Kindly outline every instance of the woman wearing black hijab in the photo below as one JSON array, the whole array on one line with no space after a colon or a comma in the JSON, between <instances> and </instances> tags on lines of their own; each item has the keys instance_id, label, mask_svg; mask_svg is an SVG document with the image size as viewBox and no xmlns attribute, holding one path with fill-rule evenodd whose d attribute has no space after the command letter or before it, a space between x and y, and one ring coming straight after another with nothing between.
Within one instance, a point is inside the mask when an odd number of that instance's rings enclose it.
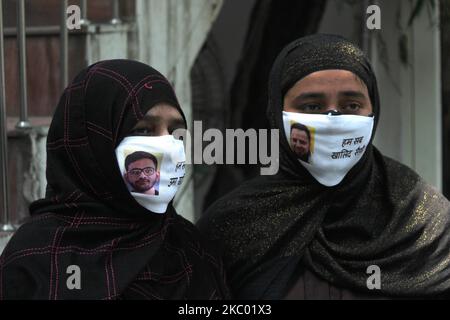
<instances>
[{"instance_id":1,"label":"woman wearing black hijab","mask_svg":"<svg viewBox=\"0 0 450 320\"><path fill-rule=\"evenodd\" d=\"M447 199L409 168L382 155L372 144L380 112L377 84L371 66L359 48L341 37L332 35L314 35L299 39L285 47L274 63L270 77L268 115L272 128L280 130L280 170L275 176L260 176L244 184L211 206L199 222L200 231L220 245L233 294L239 299L332 299L418 297L447 297L450 289L450 205ZM289 144L289 129L296 122L311 128L311 157L307 162L300 160Z\"/></svg>"},{"instance_id":2,"label":"woman wearing black hijab","mask_svg":"<svg viewBox=\"0 0 450 320\"><path fill-rule=\"evenodd\" d=\"M47 190L45 199L34 202L30 207L31 219L18 229L0 257L0 299L219 299L228 297L221 260L202 240L192 224L177 214L172 205L172 199L184 173L184 150L181 141L171 136L174 130L186 126L186 121L170 83L157 71L142 63L126 60L112 60L97 63L82 71L64 92L57 107L49 132L47 146ZM157 186L160 192L147 195L144 191ZM134 159L127 156L134 153ZM132 181L133 187L126 182Z\"/></svg>"}]
</instances>

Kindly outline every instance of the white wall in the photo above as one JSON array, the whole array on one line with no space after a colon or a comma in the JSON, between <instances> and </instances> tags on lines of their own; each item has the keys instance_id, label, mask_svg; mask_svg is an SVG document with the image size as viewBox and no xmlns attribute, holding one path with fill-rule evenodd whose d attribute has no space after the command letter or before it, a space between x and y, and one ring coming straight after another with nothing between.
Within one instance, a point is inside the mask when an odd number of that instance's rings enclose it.
<instances>
[{"instance_id":1,"label":"white wall","mask_svg":"<svg viewBox=\"0 0 450 320\"><path fill-rule=\"evenodd\" d=\"M6 246L8 242L12 236L12 234L3 234L5 235L0 234L0 254L1 254L3 250Z\"/></svg>"}]
</instances>

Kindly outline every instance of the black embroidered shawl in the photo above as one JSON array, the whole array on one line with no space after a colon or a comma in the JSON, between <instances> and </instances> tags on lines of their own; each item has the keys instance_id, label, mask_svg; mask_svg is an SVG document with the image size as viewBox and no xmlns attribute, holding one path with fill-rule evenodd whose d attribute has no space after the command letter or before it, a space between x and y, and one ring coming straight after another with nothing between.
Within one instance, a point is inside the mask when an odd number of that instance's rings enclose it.
<instances>
[{"instance_id":1,"label":"black embroidered shawl","mask_svg":"<svg viewBox=\"0 0 450 320\"><path fill-rule=\"evenodd\" d=\"M166 214L155 214L140 206L131 195L122 179L115 155L115 149L119 143L152 106L160 102L166 102L176 107L184 117L170 83L158 72L145 64L128 60L112 60L97 63L82 71L64 92L57 107L49 132L47 146L47 176L48 186L45 199L34 202L30 208L31 220L20 227L8 244L0 258L0 299L218 299L228 297L221 260L201 238L192 224L177 214L170 203ZM72 265L79 266L81 273L81 289L70 289L67 283Z\"/></svg>"}]
</instances>

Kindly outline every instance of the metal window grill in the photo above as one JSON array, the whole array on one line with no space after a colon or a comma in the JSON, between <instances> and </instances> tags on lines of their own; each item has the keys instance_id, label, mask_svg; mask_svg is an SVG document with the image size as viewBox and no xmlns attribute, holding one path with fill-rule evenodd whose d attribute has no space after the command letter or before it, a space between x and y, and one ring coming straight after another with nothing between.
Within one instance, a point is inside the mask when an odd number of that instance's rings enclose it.
<instances>
[{"instance_id":1,"label":"metal window grill","mask_svg":"<svg viewBox=\"0 0 450 320\"><path fill-rule=\"evenodd\" d=\"M0 217L0 232L10 232L14 231L16 227L12 220L9 203L8 176L8 169L7 120L6 105L4 43L3 11L2 0L0 0L0 190L2 199ZM17 26L16 30L19 59L19 84L20 106L20 115L19 120L16 125L17 130L27 130L31 128L31 124L29 120L27 100L28 99L27 88L26 49L26 37L27 31L25 17L25 12L26 0L17 0ZM68 0L62 0L60 8L60 23L59 27L60 39L60 69L61 91L68 85L68 30L66 26ZM121 24L119 13L119 0L111 0L113 12L112 18L109 24ZM80 0L81 19L80 23L85 26L90 24L87 15L87 0ZM36 28L29 28L28 32L43 32L52 27L38 27Z\"/></svg>"}]
</instances>

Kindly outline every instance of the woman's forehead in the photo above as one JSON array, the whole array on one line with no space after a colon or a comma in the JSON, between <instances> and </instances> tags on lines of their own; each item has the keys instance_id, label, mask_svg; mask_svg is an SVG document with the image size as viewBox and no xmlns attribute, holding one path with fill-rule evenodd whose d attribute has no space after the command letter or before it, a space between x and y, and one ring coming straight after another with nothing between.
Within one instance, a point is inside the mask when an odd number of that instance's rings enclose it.
<instances>
[{"instance_id":1,"label":"woman's forehead","mask_svg":"<svg viewBox=\"0 0 450 320\"><path fill-rule=\"evenodd\" d=\"M309 74L296 82L288 91L292 91L325 90L358 90L368 94L368 90L366 85L361 78L351 71L336 69L324 70L314 72Z\"/></svg>"},{"instance_id":2,"label":"woman's forehead","mask_svg":"<svg viewBox=\"0 0 450 320\"><path fill-rule=\"evenodd\" d=\"M350 71L346 70L338 69L332 69L328 70L322 70L313 72L307 75L298 81L304 83L308 82L309 83L326 83L340 81L345 81L350 83L357 82L362 85L366 86L364 82L354 73Z\"/></svg>"},{"instance_id":3,"label":"woman's forehead","mask_svg":"<svg viewBox=\"0 0 450 320\"><path fill-rule=\"evenodd\" d=\"M166 102L162 102L157 104L150 108L144 116L137 124L137 126L144 125L166 125L184 127L186 126L185 121L182 114L179 109L174 106Z\"/></svg>"},{"instance_id":4,"label":"woman's forehead","mask_svg":"<svg viewBox=\"0 0 450 320\"><path fill-rule=\"evenodd\" d=\"M154 116L152 117L160 116L158 117L165 116L170 116L176 118L181 118L182 120L182 116L179 110L174 106L168 103L163 102L157 104L152 107L147 111L146 116Z\"/></svg>"}]
</instances>

